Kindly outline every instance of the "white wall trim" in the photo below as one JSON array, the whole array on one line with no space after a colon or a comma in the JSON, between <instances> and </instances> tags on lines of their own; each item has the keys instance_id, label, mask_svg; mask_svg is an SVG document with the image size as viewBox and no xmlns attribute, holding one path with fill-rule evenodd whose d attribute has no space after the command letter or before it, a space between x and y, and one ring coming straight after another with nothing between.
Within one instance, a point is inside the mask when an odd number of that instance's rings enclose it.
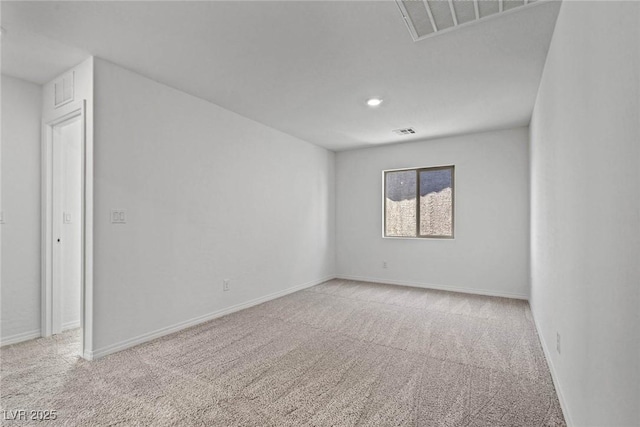
<instances>
[{"instance_id":1,"label":"white wall trim","mask_svg":"<svg viewBox=\"0 0 640 427\"><path fill-rule=\"evenodd\" d=\"M293 293L336 278L332 275L326 277L301 284L235 305L200 316L135 337L92 351L84 351L84 358L88 360L98 359L107 355L127 349L152 340L223 316Z\"/></svg>"},{"instance_id":2,"label":"white wall trim","mask_svg":"<svg viewBox=\"0 0 640 427\"><path fill-rule=\"evenodd\" d=\"M336 278L346 280L351 280L368 282L413 287L439 290L489 296L528 300L529 296L524 294L504 292L498 292L491 290L487 290L441 285L417 282L413 281L405 281L395 280L356 276L344 275L337 275Z\"/></svg>"},{"instance_id":3,"label":"white wall trim","mask_svg":"<svg viewBox=\"0 0 640 427\"><path fill-rule=\"evenodd\" d=\"M63 323L62 327L63 331L79 328L81 327L81 322L79 319L74 321Z\"/></svg>"},{"instance_id":4,"label":"white wall trim","mask_svg":"<svg viewBox=\"0 0 640 427\"><path fill-rule=\"evenodd\" d=\"M560 383L552 360L550 351L540 327L536 319L533 308L530 301L531 313L538 336L550 371L553 382L560 404L567 427L571 427L575 425L572 420Z\"/></svg>"},{"instance_id":5,"label":"white wall trim","mask_svg":"<svg viewBox=\"0 0 640 427\"><path fill-rule=\"evenodd\" d=\"M7 337L3 337L1 341L0 346L4 346L18 343L42 337L40 329L32 331L16 334Z\"/></svg>"}]
</instances>

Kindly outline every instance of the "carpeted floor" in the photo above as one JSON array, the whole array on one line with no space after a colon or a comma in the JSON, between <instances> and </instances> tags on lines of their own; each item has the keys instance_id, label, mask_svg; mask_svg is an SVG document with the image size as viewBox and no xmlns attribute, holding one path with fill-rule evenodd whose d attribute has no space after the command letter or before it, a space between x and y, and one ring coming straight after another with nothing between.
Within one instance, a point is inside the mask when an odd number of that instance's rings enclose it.
<instances>
[{"instance_id":1,"label":"carpeted floor","mask_svg":"<svg viewBox=\"0 0 640 427\"><path fill-rule=\"evenodd\" d=\"M91 425L311 426L565 426L552 380L532 320L528 304L524 301L350 281L334 280L92 362L86 362L73 355L78 345L77 331L1 348L0 399L4 410L26 409L57 410L58 418L52 425ZM29 423L3 420L6 425L25 425Z\"/></svg>"}]
</instances>

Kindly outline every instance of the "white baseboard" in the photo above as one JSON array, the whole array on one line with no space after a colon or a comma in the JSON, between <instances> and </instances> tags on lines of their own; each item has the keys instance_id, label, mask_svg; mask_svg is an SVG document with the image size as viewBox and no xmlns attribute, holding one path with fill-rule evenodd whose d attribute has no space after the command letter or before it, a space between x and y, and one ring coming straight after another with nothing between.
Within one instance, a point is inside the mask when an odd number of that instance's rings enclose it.
<instances>
[{"instance_id":1,"label":"white baseboard","mask_svg":"<svg viewBox=\"0 0 640 427\"><path fill-rule=\"evenodd\" d=\"M550 351L543 334L536 319L536 318L530 303L532 318L533 318L535 327L549 368L554 385L566 423L567 427L575 426L573 422L564 397L554 365L552 360Z\"/></svg>"},{"instance_id":2,"label":"white baseboard","mask_svg":"<svg viewBox=\"0 0 640 427\"><path fill-rule=\"evenodd\" d=\"M72 329L76 329L80 327L81 325L81 323L79 319L78 320L70 322L64 323L62 327L63 332L64 331Z\"/></svg>"},{"instance_id":3,"label":"white baseboard","mask_svg":"<svg viewBox=\"0 0 640 427\"><path fill-rule=\"evenodd\" d=\"M116 352L124 350L152 340L205 322L238 311L284 296L291 293L299 291L335 278L333 275L324 278L312 281L273 293L239 304L197 317L166 327L92 351L85 351L83 357L88 360L94 360Z\"/></svg>"},{"instance_id":4,"label":"white baseboard","mask_svg":"<svg viewBox=\"0 0 640 427\"><path fill-rule=\"evenodd\" d=\"M469 288L457 287L445 285L438 285L409 281L404 281L367 277L344 275L338 275L335 277L339 279L360 281L396 285L414 287L439 290L472 294L518 299L528 300L529 296L525 294L513 293Z\"/></svg>"},{"instance_id":5,"label":"white baseboard","mask_svg":"<svg viewBox=\"0 0 640 427\"><path fill-rule=\"evenodd\" d=\"M13 336L3 337L0 342L0 346L4 346L18 343L42 337L40 329L32 331L18 334L11 335Z\"/></svg>"}]
</instances>

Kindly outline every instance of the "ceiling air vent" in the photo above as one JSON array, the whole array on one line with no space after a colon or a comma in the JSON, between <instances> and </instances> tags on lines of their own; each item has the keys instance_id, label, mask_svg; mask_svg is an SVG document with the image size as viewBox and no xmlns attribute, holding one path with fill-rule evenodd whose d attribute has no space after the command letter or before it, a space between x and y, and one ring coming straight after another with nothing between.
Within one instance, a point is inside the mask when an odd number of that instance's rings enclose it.
<instances>
[{"instance_id":1,"label":"ceiling air vent","mask_svg":"<svg viewBox=\"0 0 640 427\"><path fill-rule=\"evenodd\" d=\"M541 3L535 0L396 0L404 20L414 41L421 40L431 35L492 16L497 16L521 8L519 7Z\"/></svg>"},{"instance_id":2,"label":"ceiling air vent","mask_svg":"<svg viewBox=\"0 0 640 427\"><path fill-rule=\"evenodd\" d=\"M398 129L391 131L394 133L398 135L409 135L414 134L417 132L412 128L401 128L403 129Z\"/></svg>"}]
</instances>

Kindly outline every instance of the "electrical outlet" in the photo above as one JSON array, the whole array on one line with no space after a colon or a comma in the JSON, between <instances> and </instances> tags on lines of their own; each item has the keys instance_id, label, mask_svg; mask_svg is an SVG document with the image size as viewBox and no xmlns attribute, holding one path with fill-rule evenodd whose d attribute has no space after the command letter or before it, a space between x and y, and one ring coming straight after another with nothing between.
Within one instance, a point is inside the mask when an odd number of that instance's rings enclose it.
<instances>
[{"instance_id":1,"label":"electrical outlet","mask_svg":"<svg viewBox=\"0 0 640 427\"><path fill-rule=\"evenodd\" d=\"M559 333L557 331L556 341L556 345L557 353L560 354L561 354L561 337Z\"/></svg>"},{"instance_id":2,"label":"electrical outlet","mask_svg":"<svg viewBox=\"0 0 640 427\"><path fill-rule=\"evenodd\" d=\"M382 267L383 269L387 269L388 265L387 267L387 261L383 261L382 263Z\"/></svg>"},{"instance_id":3,"label":"electrical outlet","mask_svg":"<svg viewBox=\"0 0 640 427\"><path fill-rule=\"evenodd\" d=\"M230 289L230 280L228 279L224 279L223 282L223 291L229 291Z\"/></svg>"},{"instance_id":4,"label":"electrical outlet","mask_svg":"<svg viewBox=\"0 0 640 427\"><path fill-rule=\"evenodd\" d=\"M122 224L126 223L126 218L125 211L123 210L111 210L111 214L110 219L111 217L111 223Z\"/></svg>"}]
</instances>

